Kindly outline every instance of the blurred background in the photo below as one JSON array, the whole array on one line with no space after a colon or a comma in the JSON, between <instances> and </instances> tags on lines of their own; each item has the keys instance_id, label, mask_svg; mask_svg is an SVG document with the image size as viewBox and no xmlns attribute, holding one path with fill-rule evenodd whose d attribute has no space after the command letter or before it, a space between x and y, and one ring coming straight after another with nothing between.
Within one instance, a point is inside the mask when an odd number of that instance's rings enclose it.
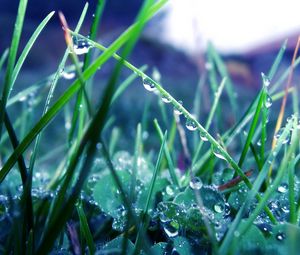
<instances>
[{"instance_id":1,"label":"blurred background","mask_svg":"<svg viewBox=\"0 0 300 255\"><path fill-rule=\"evenodd\" d=\"M130 60L135 66L149 65L146 73L151 75L155 67L160 72L162 85L176 98L182 99L187 108L191 109L197 85L203 76L207 73L209 66L206 57L206 48L209 41L213 43L225 61L229 72L233 79L241 107L241 112L250 102L261 86L261 72L267 73L272 64L279 49L283 42L288 38L288 49L279 70L283 70L290 65L293 53L300 30L300 21L298 13L300 5L299 1L294 0L278 1L260 0L244 1L233 0L223 1L171 0L159 14L147 25L141 38L131 56ZM70 27L74 29L86 1L54 0L49 1L29 0L26 15L20 48L21 50L37 26L48 13L53 10L57 12L42 33L31 51L17 82L13 93L40 80L55 71L66 47L58 17L57 11L62 11L65 15ZM98 41L107 46L115 39L132 23L143 1L139 0L122 1L118 0L108 0L105 5L104 14L98 33ZM117 107L123 110L118 112L118 118L121 124L126 122L126 129L134 131L133 127L141 117L145 106L145 99L149 100L149 94L145 92L139 79L125 94L122 101ZM1 0L0 17L0 52L9 47L18 6L18 0ZM116 61L110 61L103 68L96 78L99 95ZM81 31L84 36L88 34L97 0L90 0L88 13ZM210 102L204 96L202 114L198 116L200 120L206 116L210 108ZM205 85L200 93L204 94L210 94L208 80L204 78ZM64 86L58 86L58 95L64 90ZM127 77L130 72L124 69L123 77ZM149 104L153 111L158 111L153 104ZM132 114L132 118L128 119L127 112ZM294 82L298 81L296 72ZM96 50L94 55L100 55ZM99 103L99 98L94 100Z\"/></svg>"}]
</instances>

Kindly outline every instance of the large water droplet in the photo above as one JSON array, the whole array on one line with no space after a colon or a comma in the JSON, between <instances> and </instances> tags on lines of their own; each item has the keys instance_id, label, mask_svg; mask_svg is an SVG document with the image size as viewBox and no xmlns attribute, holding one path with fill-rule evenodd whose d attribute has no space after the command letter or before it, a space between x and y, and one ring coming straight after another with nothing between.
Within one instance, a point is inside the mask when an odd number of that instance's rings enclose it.
<instances>
[{"instance_id":1,"label":"large water droplet","mask_svg":"<svg viewBox=\"0 0 300 255\"><path fill-rule=\"evenodd\" d=\"M216 146L213 146L212 148L213 154L217 157L221 159L226 160L226 159L222 153L221 152L221 148Z\"/></svg>"},{"instance_id":2,"label":"large water droplet","mask_svg":"<svg viewBox=\"0 0 300 255\"><path fill-rule=\"evenodd\" d=\"M266 95L265 106L266 108L270 108L272 105L272 99L270 95L268 94Z\"/></svg>"},{"instance_id":3,"label":"large water droplet","mask_svg":"<svg viewBox=\"0 0 300 255\"><path fill-rule=\"evenodd\" d=\"M270 85L270 80L268 76L266 76L262 71L261 75L263 82L263 84L266 88L267 87Z\"/></svg>"},{"instance_id":4,"label":"large water droplet","mask_svg":"<svg viewBox=\"0 0 300 255\"><path fill-rule=\"evenodd\" d=\"M198 190L202 188L203 184L200 178L198 177L193 177L190 182L189 185L191 186L189 187L195 190Z\"/></svg>"},{"instance_id":5,"label":"large water droplet","mask_svg":"<svg viewBox=\"0 0 300 255\"><path fill-rule=\"evenodd\" d=\"M197 128L196 122L194 120L188 119L186 121L186 128L191 131L195 131Z\"/></svg>"},{"instance_id":6,"label":"large water droplet","mask_svg":"<svg viewBox=\"0 0 300 255\"><path fill-rule=\"evenodd\" d=\"M85 39L83 38L73 37L73 47L75 54L80 55L88 53L89 49L93 47L94 45Z\"/></svg>"},{"instance_id":7,"label":"large water droplet","mask_svg":"<svg viewBox=\"0 0 300 255\"><path fill-rule=\"evenodd\" d=\"M143 84L146 90L150 91L151 92L156 90L156 87L153 81L147 77L145 78L143 78Z\"/></svg>"}]
</instances>

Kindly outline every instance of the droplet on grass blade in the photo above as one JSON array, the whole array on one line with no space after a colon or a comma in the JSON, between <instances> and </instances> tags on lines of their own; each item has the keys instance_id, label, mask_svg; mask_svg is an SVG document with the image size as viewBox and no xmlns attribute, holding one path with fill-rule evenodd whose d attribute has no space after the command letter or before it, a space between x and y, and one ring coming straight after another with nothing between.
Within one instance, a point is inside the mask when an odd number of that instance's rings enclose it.
<instances>
[{"instance_id":1,"label":"droplet on grass blade","mask_svg":"<svg viewBox=\"0 0 300 255\"><path fill-rule=\"evenodd\" d=\"M171 99L167 96L162 96L161 98L164 103L170 103L171 101Z\"/></svg>"},{"instance_id":2,"label":"droplet on grass blade","mask_svg":"<svg viewBox=\"0 0 300 255\"><path fill-rule=\"evenodd\" d=\"M270 108L272 105L272 99L270 95L268 93L266 96L265 106L266 108Z\"/></svg>"},{"instance_id":3,"label":"droplet on grass blade","mask_svg":"<svg viewBox=\"0 0 300 255\"><path fill-rule=\"evenodd\" d=\"M288 184L286 183L282 183L277 189L278 192L281 193L286 193L288 190Z\"/></svg>"},{"instance_id":4,"label":"droplet on grass blade","mask_svg":"<svg viewBox=\"0 0 300 255\"><path fill-rule=\"evenodd\" d=\"M181 115L182 113L180 109L175 106L174 107L174 113L178 115ZM183 103L183 102L179 100L178 102L181 106Z\"/></svg>"},{"instance_id":5,"label":"droplet on grass blade","mask_svg":"<svg viewBox=\"0 0 300 255\"><path fill-rule=\"evenodd\" d=\"M75 36L74 38L73 36L73 48L76 55L80 55L88 53L89 49L95 46L87 40L83 38L79 38Z\"/></svg>"},{"instance_id":6,"label":"droplet on grass blade","mask_svg":"<svg viewBox=\"0 0 300 255\"><path fill-rule=\"evenodd\" d=\"M70 73L63 71L61 74L61 76L65 79L70 80L68 79L73 79L75 77L75 73L73 72L68 72Z\"/></svg>"},{"instance_id":7,"label":"droplet on grass blade","mask_svg":"<svg viewBox=\"0 0 300 255\"><path fill-rule=\"evenodd\" d=\"M226 159L222 153L221 150L221 148L216 146L212 146L212 151L215 156L226 161Z\"/></svg>"},{"instance_id":8,"label":"droplet on grass blade","mask_svg":"<svg viewBox=\"0 0 300 255\"><path fill-rule=\"evenodd\" d=\"M186 128L191 131L195 131L197 128L196 122L194 120L188 119L186 121Z\"/></svg>"},{"instance_id":9,"label":"droplet on grass blade","mask_svg":"<svg viewBox=\"0 0 300 255\"><path fill-rule=\"evenodd\" d=\"M267 87L270 85L270 80L268 76L266 76L262 71L261 75L263 82L263 84L266 88Z\"/></svg>"},{"instance_id":10,"label":"droplet on grass blade","mask_svg":"<svg viewBox=\"0 0 300 255\"><path fill-rule=\"evenodd\" d=\"M151 92L155 91L156 89L156 87L152 80L151 81L148 77L144 77L146 78L143 78L143 84L146 90L150 91Z\"/></svg>"},{"instance_id":11,"label":"droplet on grass blade","mask_svg":"<svg viewBox=\"0 0 300 255\"><path fill-rule=\"evenodd\" d=\"M274 137L276 141L277 140L282 136L282 135L285 129L283 128L282 128L278 130ZM289 142L290 138L290 132L282 142L282 144L285 144Z\"/></svg>"},{"instance_id":12,"label":"droplet on grass blade","mask_svg":"<svg viewBox=\"0 0 300 255\"><path fill-rule=\"evenodd\" d=\"M206 133L202 132L200 132L200 139L205 142L205 141L209 141L208 140Z\"/></svg>"}]
</instances>

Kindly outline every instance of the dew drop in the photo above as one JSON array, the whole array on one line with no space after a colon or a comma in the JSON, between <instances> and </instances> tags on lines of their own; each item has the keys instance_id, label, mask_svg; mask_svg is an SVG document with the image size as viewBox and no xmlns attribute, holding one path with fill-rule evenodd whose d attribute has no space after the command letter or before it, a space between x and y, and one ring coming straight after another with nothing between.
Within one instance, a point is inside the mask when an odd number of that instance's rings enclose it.
<instances>
[{"instance_id":1,"label":"dew drop","mask_svg":"<svg viewBox=\"0 0 300 255\"><path fill-rule=\"evenodd\" d=\"M260 138L257 142L257 146L261 146L262 142L261 144L261 140Z\"/></svg>"},{"instance_id":2,"label":"dew drop","mask_svg":"<svg viewBox=\"0 0 300 255\"><path fill-rule=\"evenodd\" d=\"M88 53L89 49L93 47L93 44L86 40L86 39L75 37L73 37L73 48L76 55L80 55Z\"/></svg>"},{"instance_id":3,"label":"dew drop","mask_svg":"<svg viewBox=\"0 0 300 255\"><path fill-rule=\"evenodd\" d=\"M27 100L27 96L25 94L23 97L22 95L19 99L20 102L23 102Z\"/></svg>"},{"instance_id":4,"label":"dew drop","mask_svg":"<svg viewBox=\"0 0 300 255\"><path fill-rule=\"evenodd\" d=\"M186 128L191 131L195 131L197 128L196 122L194 120L188 119L186 121Z\"/></svg>"},{"instance_id":5,"label":"dew drop","mask_svg":"<svg viewBox=\"0 0 300 255\"><path fill-rule=\"evenodd\" d=\"M281 232L280 232L276 235L276 239L279 241L283 241L285 238L285 234Z\"/></svg>"},{"instance_id":6,"label":"dew drop","mask_svg":"<svg viewBox=\"0 0 300 255\"><path fill-rule=\"evenodd\" d=\"M164 230L168 237L173 238L177 236L178 236L179 230L179 226L178 222L177 222L173 220L174 221L170 221L165 223L163 229L164 227Z\"/></svg>"},{"instance_id":7,"label":"dew drop","mask_svg":"<svg viewBox=\"0 0 300 255\"><path fill-rule=\"evenodd\" d=\"M201 132L200 135L200 139L205 142L206 141L208 141L207 135L203 132Z\"/></svg>"},{"instance_id":8,"label":"dew drop","mask_svg":"<svg viewBox=\"0 0 300 255\"><path fill-rule=\"evenodd\" d=\"M272 102L273 102L271 97L268 93L266 96L265 105L266 108L270 108L272 106Z\"/></svg>"},{"instance_id":9,"label":"dew drop","mask_svg":"<svg viewBox=\"0 0 300 255\"><path fill-rule=\"evenodd\" d=\"M224 210L224 208L222 204L215 204L214 207L215 212L220 213L222 213Z\"/></svg>"},{"instance_id":10,"label":"dew drop","mask_svg":"<svg viewBox=\"0 0 300 255\"><path fill-rule=\"evenodd\" d=\"M266 76L262 71L261 75L263 83L264 86L267 87L270 85L270 80L268 76Z\"/></svg>"},{"instance_id":11,"label":"dew drop","mask_svg":"<svg viewBox=\"0 0 300 255\"><path fill-rule=\"evenodd\" d=\"M73 79L75 77L75 73L73 72L68 72L70 73L63 71L61 74L61 76L65 79L70 80L68 79Z\"/></svg>"},{"instance_id":12,"label":"dew drop","mask_svg":"<svg viewBox=\"0 0 300 255\"><path fill-rule=\"evenodd\" d=\"M189 184L191 189L198 190L200 190L202 188L203 184L200 178L198 177L193 177L190 182Z\"/></svg>"},{"instance_id":13,"label":"dew drop","mask_svg":"<svg viewBox=\"0 0 300 255\"><path fill-rule=\"evenodd\" d=\"M162 96L162 98L161 98L164 103L170 103L171 101L170 97L166 96Z\"/></svg>"},{"instance_id":14,"label":"dew drop","mask_svg":"<svg viewBox=\"0 0 300 255\"><path fill-rule=\"evenodd\" d=\"M174 113L178 115L181 115L182 113L182 111L178 108L175 106L174 107ZM178 102L181 106L183 103L183 102L179 100Z\"/></svg>"},{"instance_id":15,"label":"dew drop","mask_svg":"<svg viewBox=\"0 0 300 255\"><path fill-rule=\"evenodd\" d=\"M284 183L280 185L277 189L278 192L281 193L286 193L288 190L288 184L286 183Z\"/></svg>"},{"instance_id":16,"label":"dew drop","mask_svg":"<svg viewBox=\"0 0 300 255\"><path fill-rule=\"evenodd\" d=\"M146 90L150 91L151 92L156 90L156 87L153 81L147 77L145 78L143 78L143 84Z\"/></svg>"},{"instance_id":17,"label":"dew drop","mask_svg":"<svg viewBox=\"0 0 300 255\"><path fill-rule=\"evenodd\" d=\"M171 187L173 186L168 185L166 188L166 192L169 196L173 196L175 193L173 188Z\"/></svg>"},{"instance_id":18,"label":"dew drop","mask_svg":"<svg viewBox=\"0 0 300 255\"><path fill-rule=\"evenodd\" d=\"M213 154L217 157L221 159L226 160L226 159L221 152L221 149L219 147L213 146L212 148Z\"/></svg>"},{"instance_id":19,"label":"dew drop","mask_svg":"<svg viewBox=\"0 0 300 255\"><path fill-rule=\"evenodd\" d=\"M284 131L284 128L282 128L278 130L274 137L276 141L277 140L280 138ZM290 134L288 134L286 138L282 141L282 144L285 144L289 142L290 138Z\"/></svg>"}]
</instances>

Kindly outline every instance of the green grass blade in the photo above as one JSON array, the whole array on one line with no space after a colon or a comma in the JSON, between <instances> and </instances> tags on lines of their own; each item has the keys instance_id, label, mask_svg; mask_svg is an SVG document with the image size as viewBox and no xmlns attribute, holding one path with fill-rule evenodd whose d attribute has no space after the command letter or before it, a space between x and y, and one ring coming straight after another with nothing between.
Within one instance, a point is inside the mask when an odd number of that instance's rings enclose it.
<instances>
[{"instance_id":1,"label":"green grass blade","mask_svg":"<svg viewBox=\"0 0 300 255\"><path fill-rule=\"evenodd\" d=\"M260 112L263 106L263 101L265 93L264 90L262 90L258 101L253 119L248 133L247 138L242 151L238 164L240 168L243 164L245 159L253 137L259 118Z\"/></svg>"},{"instance_id":2,"label":"green grass blade","mask_svg":"<svg viewBox=\"0 0 300 255\"><path fill-rule=\"evenodd\" d=\"M138 168L138 159L140 154L142 141L142 135L141 124L139 123L137 127L136 138L134 152L133 164L132 173L131 183L130 194L130 199L132 202L135 201L135 193L136 183L136 179Z\"/></svg>"},{"instance_id":3,"label":"green grass blade","mask_svg":"<svg viewBox=\"0 0 300 255\"><path fill-rule=\"evenodd\" d=\"M224 77L218 89L215 94L215 98L206 123L205 128L207 130L209 130L218 105L219 104L219 100L221 96L223 89L226 83L226 77ZM195 163L198 158L202 147L204 143L200 136L201 141L200 141L195 154L193 158L193 163Z\"/></svg>"},{"instance_id":4,"label":"green grass blade","mask_svg":"<svg viewBox=\"0 0 300 255\"><path fill-rule=\"evenodd\" d=\"M76 206L77 211L79 218L80 224L80 228L82 231L86 240L89 251L89 254L93 255L94 254L96 249L93 239L93 237L90 230L86 216L81 203L80 204Z\"/></svg>"},{"instance_id":5,"label":"green grass blade","mask_svg":"<svg viewBox=\"0 0 300 255\"><path fill-rule=\"evenodd\" d=\"M179 186L179 183L178 178L176 174L174 164L168 147L167 144L164 147L164 151L167 161L169 167L168 168L170 175L172 181L174 185ZM155 127L158 133L159 137L162 143L164 135L161 128L157 120L155 118L154 123Z\"/></svg>"},{"instance_id":6,"label":"green grass blade","mask_svg":"<svg viewBox=\"0 0 300 255\"><path fill-rule=\"evenodd\" d=\"M236 95L234 91L232 82L227 71L226 65L225 64L222 60L220 56L217 52L213 45L210 43L208 47L208 50L212 56L215 62L217 68L222 78L227 77L226 89L230 102L233 112L234 116L237 117L237 104Z\"/></svg>"},{"instance_id":7,"label":"green grass blade","mask_svg":"<svg viewBox=\"0 0 300 255\"><path fill-rule=\"evenodd\" d=\"M18 12L13 33L11 45L9 51L8 61L6 71L4 84L3 88L1 101L0 108L0 139L1 141L3 123L5 111L6 104L9 97L9 95L11 91L11 84L13 71L15 64L20 39L23 26L24 19L27 6L27 0L20 0L19 3Z\"/></svg>"},{"instance_id":8,"label":"green grass blade","mask_svg":"<svg viewBox=\"0 0 300 255\"><path fill-rule=\"evenodd\" d=\"M0 63L0 71L1 71L4 64L8 56L9 50L10 49L5 49L2 55L1 54Z\"/></svg>"},{"instance_id":9,"label":"green grass blade","mask_svg":"<svg viewBox=\"0 0 300 255\"><path fill-rule=\"evenodd\" d=\"M159 152L155 167L150 184L147 196L145 207L143 211L143 218L142 216L140 227L139 227L136 239L135 246L135 251L138 251L139 249L141 235L141 231L148 228L148 222L146 216L148 212L151 199L153 195L154 186L158 175L161 163L164 150L166 143L167 135L167 131L166 131L163 138Z\"/></svg>"},{"instance_id":10,"label":"green grass blade","mask_svg":"<svg viewBox=\"0 0 300 255\"><path fill-rule=\"evenodd\" d=\"M12 89L19 73L25 60L29 53L32 47L40 34L44 28L53 16L55 12L54 11L50 13L46 16L46 17L39 25L30 38L20 56L14 68L11 79L11 89Z\"/></svg>"},{"instance_id":11,"label":"green grass blade","mask_svg":"<svg viewBox=\"0 0 300 255\"><path fill-rule=\"evenodd\" d=\"M268 74L268 77L270 80L271 81L276 73L285 53L288 40L285 40L280 49L276 57Z\"/></svg>"}]
</instances>

